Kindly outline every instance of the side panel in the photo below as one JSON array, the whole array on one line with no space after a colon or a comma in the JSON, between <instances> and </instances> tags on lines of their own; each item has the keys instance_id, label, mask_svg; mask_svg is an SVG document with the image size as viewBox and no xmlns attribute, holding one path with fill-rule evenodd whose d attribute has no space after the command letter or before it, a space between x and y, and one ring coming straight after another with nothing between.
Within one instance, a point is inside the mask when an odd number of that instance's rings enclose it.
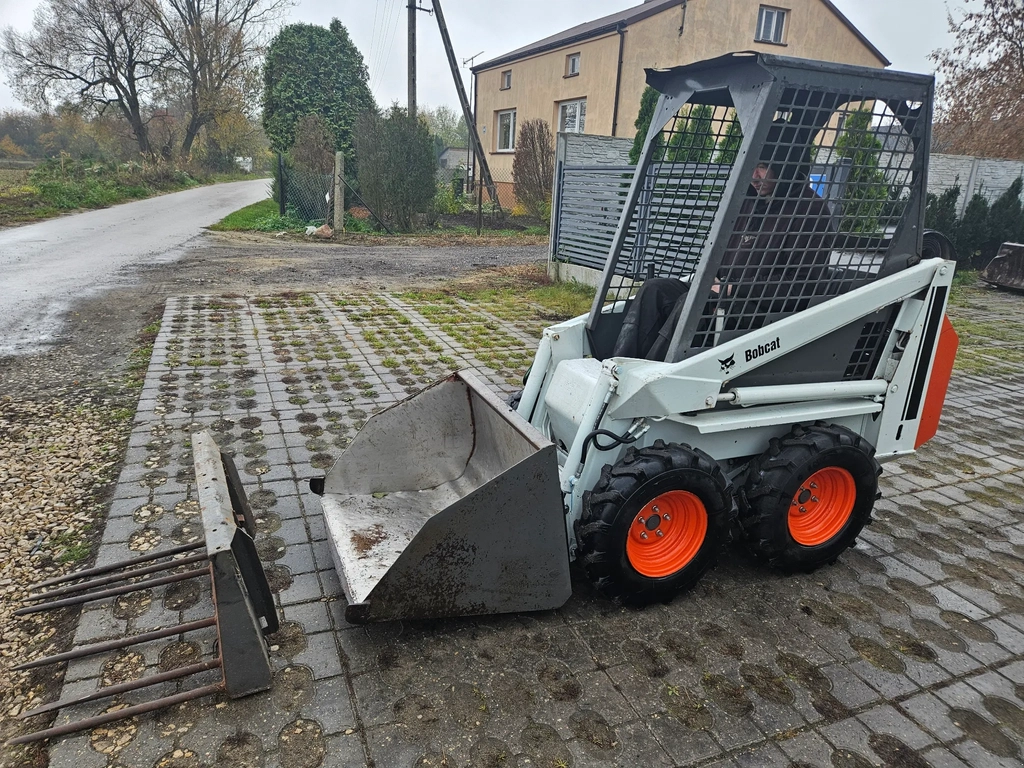
<instances>
[{"instance_id":1,"label":"side panel","mask_svg":"<svg viewBox=\"0 0 1024 768\"><path fill-rule=\"evenodd\" d=\"M915 446L915 450L936 435L959 344L959 338L948 317L944 317L937 350L934 358Z\"/></svg>"}]
</instances>

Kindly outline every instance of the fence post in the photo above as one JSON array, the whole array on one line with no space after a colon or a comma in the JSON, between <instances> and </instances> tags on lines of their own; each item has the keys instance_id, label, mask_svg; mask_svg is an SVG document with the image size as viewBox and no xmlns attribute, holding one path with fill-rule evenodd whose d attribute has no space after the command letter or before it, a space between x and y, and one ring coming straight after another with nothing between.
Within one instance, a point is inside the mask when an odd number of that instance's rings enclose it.
<instances>
[{"instance_id":1,"label":"fence post","mask_svg":"<svg viewBox=\"0 0 1024 768\"><path fill-rule=\"evenodd\" d=\"M278 151L278 166L277 170L278 181L279 215L283 218L286 214L286 186L284 170L283 154Z\"/></svg>"},{"instance_id":2,"label":"fence post","mask_svg":"<svg viewBox=\"0 0 1024 768\"><path fill-rule=\"evenodd\" d=\"M344 232L345 227L344 210L344 189L342 180L344 172L344 156L342 152L336 152L335 157L334 180L334 227L336 231Z\"/></svg>"},{"instance_id":3,"label":"fence post","mask_svg":"<svg viewBox=\"0 0 1024 768\"><path fill-rule=\"evenodd\" d=\"M477 232L478 236L482 235L482 210L483 186L482 182L477 185Z\"/></svg>"}]
</instances>

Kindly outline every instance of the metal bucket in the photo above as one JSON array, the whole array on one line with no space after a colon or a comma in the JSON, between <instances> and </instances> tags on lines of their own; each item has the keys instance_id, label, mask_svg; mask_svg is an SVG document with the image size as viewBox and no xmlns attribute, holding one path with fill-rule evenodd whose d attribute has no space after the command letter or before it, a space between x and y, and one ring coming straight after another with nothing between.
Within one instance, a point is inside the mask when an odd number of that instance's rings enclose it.
<instances>
[{"instance_id":1,"label":"metal bucket","mask_svg":"<svg viewBox=\"0 0 1024 768\"><path fill-rule=\"evenodd\" d=\"M1012 243L1003 243L996 255L980 274L982 280L994 285L1019 291L1024 291L1024 245Z\"/></svg>"},{"instance_id":2,"label":"metal bucket","mask_svg":"<svg viewBox=\"0 0 1024 768\"><path fill-rule=\"evenodd\" d=\"M311 482L321 501L337 570L348 602L345 618L352 623L552 609L563 605L570 595L567 537L555 446L491 392L481 380L463 371L370 418L322 482Z\"/></svg>"}]
</instances>

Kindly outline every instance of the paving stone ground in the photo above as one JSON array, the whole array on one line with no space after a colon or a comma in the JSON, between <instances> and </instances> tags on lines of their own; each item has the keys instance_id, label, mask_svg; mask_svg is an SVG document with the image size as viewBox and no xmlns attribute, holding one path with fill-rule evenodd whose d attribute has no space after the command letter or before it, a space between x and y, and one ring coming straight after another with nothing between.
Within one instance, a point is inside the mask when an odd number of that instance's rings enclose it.
<instances>
[{"instance_id":1,"label":"paving stone ground","mask_svg":"<svg viewBox=\"0 0 1024 768\"><path fill-rule=\"evenodd\" d=\"M596 596L577 572L569 604L555 612L355 627L348 626L318 507L304 480L324 473L368 416L457 367L475 367L502 393L513 389L530 359L544 318L538 314L416 293L180 298L168 302L100 552L100 564L202 538L189 442L193 432L207 427L234 456L259 524L258 542L284 623L271 642L274 689L242 700L207 698L58 741L50 748L53 768L248 766L396 766L719 766L956 767L1020 766L1024 757L1024 425L1020 407L1021 371L996 378L956 375L939 435L914 458L886 465L876 522L837 564L812 575L785 576L758 568L736 550L691 593L669 605L638 611L618 608ZM78 645L211 615L209 587L187 582L96 606L83 613L75 640ZM210 629L71 664L64 696L214 655L214 631ZM109 703L62 713L58 721L100 713ZM118 706L142 700L129 693Z\"/></svg>"}]
</instances>

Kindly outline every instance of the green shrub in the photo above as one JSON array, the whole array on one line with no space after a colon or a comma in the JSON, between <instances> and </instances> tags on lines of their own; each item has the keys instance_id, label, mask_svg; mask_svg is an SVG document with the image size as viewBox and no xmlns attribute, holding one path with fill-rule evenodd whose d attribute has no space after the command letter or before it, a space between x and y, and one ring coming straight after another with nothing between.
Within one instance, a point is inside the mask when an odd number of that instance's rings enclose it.
<instances>
[{"instance_id":1,"label":"green shrub","mask_svg":"<svg viewBox=\"0 0 1024 768\"><path fill-rule=\"evenodd\" d=\"M347 233L364 233L368 234L378 232L375 222L369 219L356 218L346 211L345 218L345 228Z\"/></svg>"},{"instance_id":2,"label":"green shrub","mask_svg":"<svg viewBox=\"0 0 1024 768\"><path fill-rule=\"evenodd\" d=\"M981 193L976 193L969 202L959 223L954 241L958 257L958 263L965 268L972 268L983 267L983 249L988 239L989 227L989 206L985 197Z\"/></svg>"},{"instance_id":3,"label":"green shrub","mask_svg":"<svg viewBox=\"0 0 1024 768\"><path fill-rule=\"evenodd\" d=\"M986 264L996 255L1001 244L1005 242L1020 242L1024 233L1024 218L1020 196L1024 182L1019 176L1004 193L992 203L989 213L988 223L989 227L988 239L983 248L983 258Z\"/></svg>"},{"instance_id":4,"label":"green shrub","mask_svg":"<svg viewBox=\"0 0 1024 768\"><path fill-rule=\"evenodd\" d=\"M961 191L958 183L938 195L928 193L925 217L925 227L940 232L950 238L955 238L957 226L957 204Z\"/></svg>"},{"instance_id":5,"label":"green shrub","mask_svg":"<svg viewBox=\"0 0 1024 768\"><path fill-rule=\"evenodd\" d=\"M872 114L870 110L859 109L848 116L843 132L835 142L838 156L851 161L851 171L846 183L843 201L843 220L840 225L840 230L846 232L874 233L880 230L880 218L890 197L889 186L885 175L879 168L879 156L883 148L871 128Z\"/></svg>"},{"instance_id":6,"label":"green shrub","mask_svg":"<svg viewBox=\"0 0 1024 768\"><path fill-rule=\"evenodd\" d=\"M406 111L394 105L385 115L373 110L365 114L357 122L355 133L356 153L359 158L358 176L360 191L368 206L398 231L411 231L419 216L430 213L436 193L434 146L426 123L410 117Z\"/></svg>"},{"instance_id":7,"label":"green shrub","mask_svg":"<svg viewBox=\"0 0 1024 768\"><path fill-rule=\"evenodd\" d=\"M29 173L30 182L39 192L40 199L53 208L64 210L105 207L121 201L146 197L155 192L186 188L196 183L187 173L164 164L119 163L98 163L87 160L73 160L63 157L44 161Z\"/></svg>"},{"instance_id":8,"label":"green shrub","mask_svg":"<svg viewBox=\"0 0 1024 768\"><path fill-rule=\"evenodd\" d=\"M636 131L633 144L629 155L631 164L636 165L639 161L643 148L660 96L659 92L650 86L646 86L641 98L638 116L634 124ZM661 142L659 136L656 140L656 153Z\"/></svg>"},{"instance_id":9,"label":"green shrub","mask_svg":"<svg viewBox=\"0 0 1024 768\"><path fill-rule=\"evenodd\" d=\"M462 202L456 198L452 184L442 181L437 184L437 191L435 195L433 204L436 214L447 214L452 215L460 213L463 209Z\"/></svg>"}]
</instances>

